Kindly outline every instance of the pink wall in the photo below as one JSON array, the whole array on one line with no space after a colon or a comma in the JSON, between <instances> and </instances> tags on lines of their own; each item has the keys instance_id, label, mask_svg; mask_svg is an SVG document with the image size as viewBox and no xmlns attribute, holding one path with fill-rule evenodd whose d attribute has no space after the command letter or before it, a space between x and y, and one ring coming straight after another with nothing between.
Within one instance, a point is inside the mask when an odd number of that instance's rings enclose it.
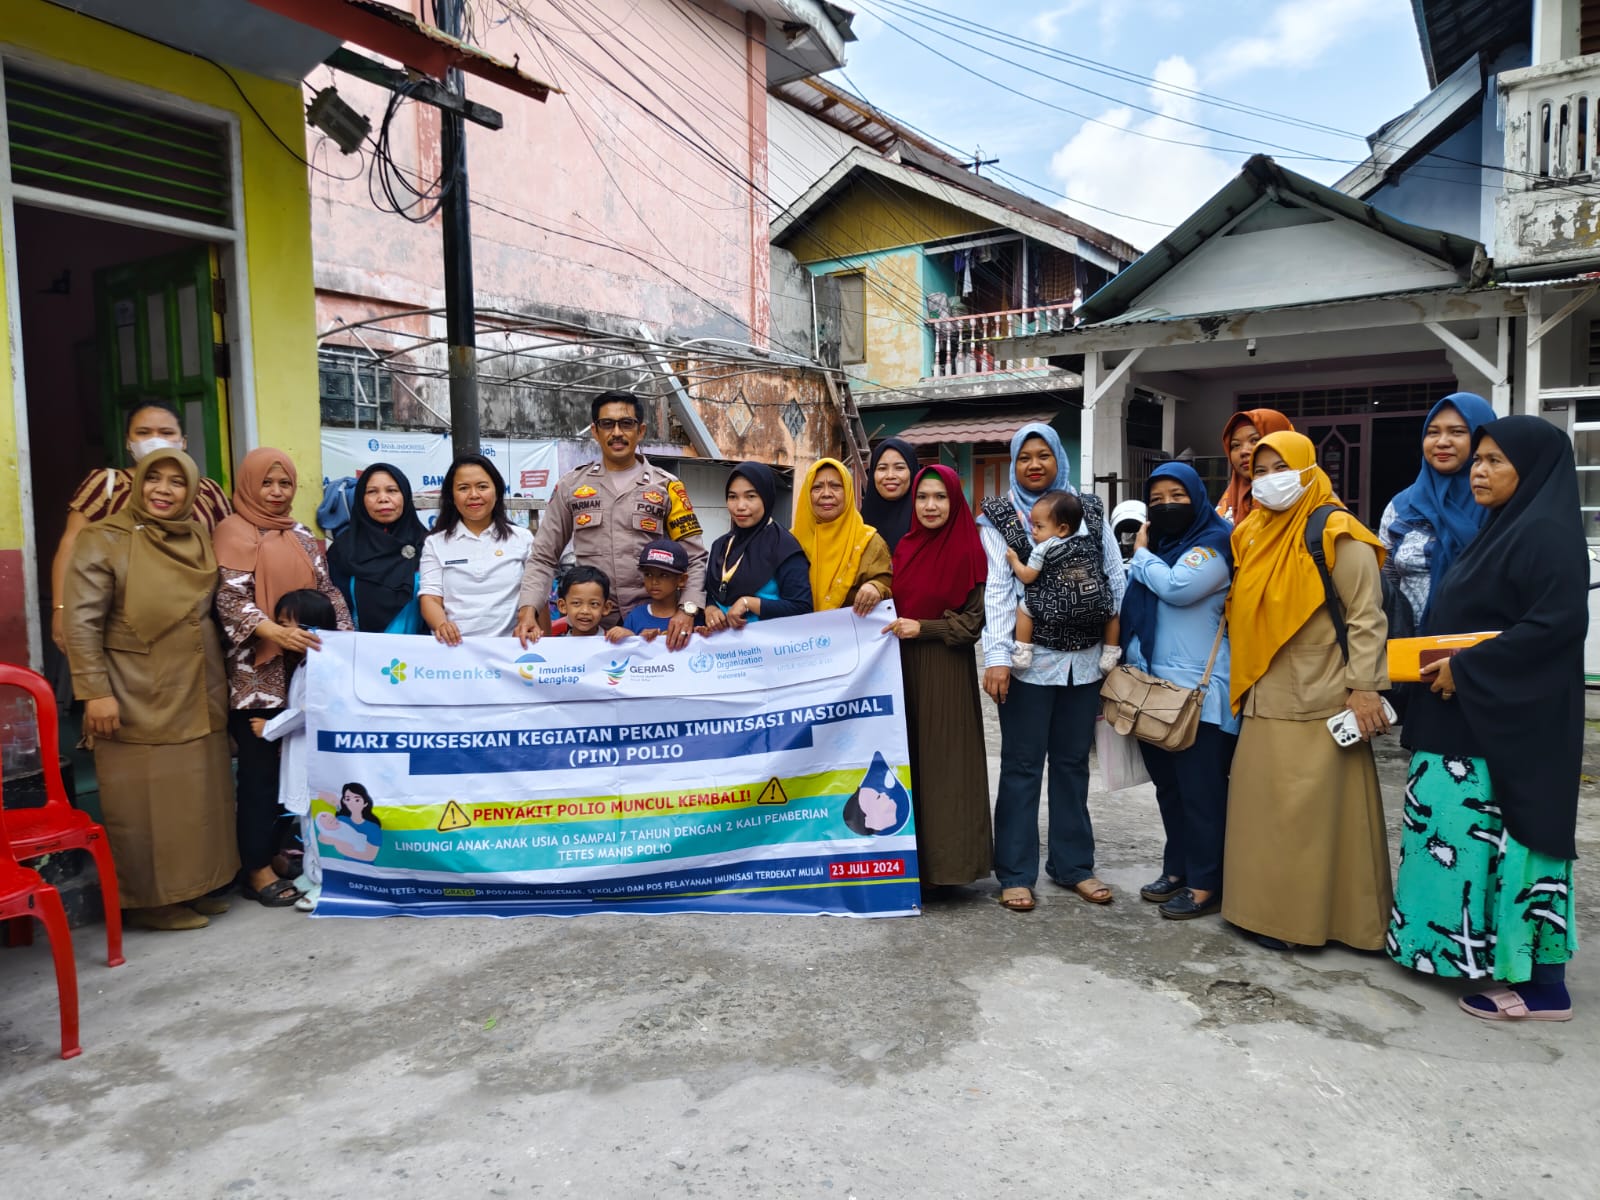
<instances>
[{"instance_id":1,"label":"pink wall","mask_svg":"<svg viewBox=\"0 0 1600 1200\"><path fill-rule=\"evenodd\" d=\"M767 323L767 201L733 174L767 185L763 23L710 0L704 8L662 0L510 0L481 12L468 40L565 91L542 104L469 77L468 96L503 113L506 125L498 132L467 125L476 284L479 306L556 305L634 318L682 336L764 334ZM344 297L335 307L350 319L368 297L431 307L443 304L439 219L418 226L373 208L364 172L348 182L312 176L314 246L318 292ZM439 166L437 113L408 103L391 128L392 155L433 178ZM317 89L333 82L346 101L380 126L387 93L321 68L307 79ZM308 129L308 155L316 165L341 175L355 175L358 163ZM490 27L488 12L513 18Z\"/></svg>"}]
</instances>

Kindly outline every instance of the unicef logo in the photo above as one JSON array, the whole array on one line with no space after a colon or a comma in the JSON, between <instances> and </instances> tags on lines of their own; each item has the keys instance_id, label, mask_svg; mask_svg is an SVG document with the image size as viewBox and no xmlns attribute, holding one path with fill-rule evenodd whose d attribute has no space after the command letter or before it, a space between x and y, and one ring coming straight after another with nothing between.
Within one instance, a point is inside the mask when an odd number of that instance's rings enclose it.
<instances>
[{"instance_id":1,"label":"unicef logo","mask_svg":"<svg viewBox=\"0 0 1600 1200\"><path fill-rule=\"evenodd\" d=\"M398 685L406 681L407 664L395 657L389 665L381 668L381 674L386 677L391 685Z\"/></svg>"},{"instance_id":2,"label":"unicef logo","mask_svg":"<svg viewBox=\"0 0 1600 1200\"><path fill-rule=\"evenodd\" d=\"M820 635L814 638L816 649L825 649L829 647L831 643L831 638L824 635Z\"/></svg>"},{"instance_id":3,"label":"unicef logo","mask_svg":"<svg viewBox=\"0 0 1600 1200\"><path fill-rule=\"evenodd\" d=\"M690 660L689 664L691 671L697 674L707 673L713 669L715 664L712 656L704 652L696 653Z\"/></svg>"},{"instance_id":4,"label":"unicef logo","mask_svg":"<svg viewBox=\"0 0 1600 1200\"><path fill-rule=\"evenodd\" d=\"M376 452L380 450L380 443L378 439L373 438L368 440L367 444L369 451Z\"/></svg>"}]
</instances>

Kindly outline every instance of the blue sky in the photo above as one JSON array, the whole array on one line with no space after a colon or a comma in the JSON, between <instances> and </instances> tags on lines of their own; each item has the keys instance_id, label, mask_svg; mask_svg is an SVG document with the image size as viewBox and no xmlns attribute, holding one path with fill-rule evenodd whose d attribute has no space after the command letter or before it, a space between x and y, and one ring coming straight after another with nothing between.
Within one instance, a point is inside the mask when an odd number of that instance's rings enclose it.
<instances>
[{"instance_id":1,"label":"blue sky","mask_svg":"<svg viewBox=\"0 0 1600 1200\"><path fill-rule=\"evenodd\" d=\"M858 13L842 84L942 141L1001 160L984 174L1063 206L1075 215L1146 249L1233 175L1250 152L1268 152L1289 168L1330 183L1368 152L1363 138L1426 94L1427 87L1409 0L1044 0L1032 5L1009 0L843 0ZM1068 54L1161 84L1119 78L984 38L987 28L1050 52ZM956 62L946 62L911 39L916 38ZM1271 115L1218 106L1218 99ZM1026 188L1004 172L1039 185Z\"/></svg>"}]
</instances>

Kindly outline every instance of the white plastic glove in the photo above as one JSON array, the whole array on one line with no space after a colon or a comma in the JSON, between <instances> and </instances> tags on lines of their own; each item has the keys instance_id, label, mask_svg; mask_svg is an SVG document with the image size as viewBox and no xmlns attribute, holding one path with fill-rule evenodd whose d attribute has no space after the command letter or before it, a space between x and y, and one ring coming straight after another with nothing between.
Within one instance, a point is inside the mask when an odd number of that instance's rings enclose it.
<instances>
[{"instance_id":1,"label":"white plastic glove","mask_svg":"<svg viewBox=\"0 0 1600 1200\"><path fill-rule=\"evenodd\" d=\"M1099 664L1102 674L1108 674L1119 665L1122 657L1122 647L1115 645L1104 645L1100 657Z\"/></svg>"}]
</instances>

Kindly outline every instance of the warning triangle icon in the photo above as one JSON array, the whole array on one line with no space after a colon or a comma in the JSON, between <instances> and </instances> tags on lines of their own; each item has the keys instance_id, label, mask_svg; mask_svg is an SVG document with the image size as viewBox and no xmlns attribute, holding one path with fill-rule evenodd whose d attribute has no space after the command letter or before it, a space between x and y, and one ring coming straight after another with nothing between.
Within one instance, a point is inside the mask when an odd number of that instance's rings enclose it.
<instances>
[{"instance_id":1,"label":"warning triangle icon","mask_svg":"<svg viewBox=\"0 0 1600 1200\"><path fill-rule=\"evenodd\" d=\"M780 781L777 777L773 777L760 793L758 797L757 803L763 805L782 805L789 803L789 798Z\"/></svg>"},{"instance_id":2,"label":"warning triangle icon","mask_svg":"<svg viewBox=\"0 0 1600 1200\"><path fill-rule=\"evenodd\" d=\"M472 820L456 801L450 800L437 826L438 832L450 832L468 828L472 825Z\"/></svg>"}]
</instances>

